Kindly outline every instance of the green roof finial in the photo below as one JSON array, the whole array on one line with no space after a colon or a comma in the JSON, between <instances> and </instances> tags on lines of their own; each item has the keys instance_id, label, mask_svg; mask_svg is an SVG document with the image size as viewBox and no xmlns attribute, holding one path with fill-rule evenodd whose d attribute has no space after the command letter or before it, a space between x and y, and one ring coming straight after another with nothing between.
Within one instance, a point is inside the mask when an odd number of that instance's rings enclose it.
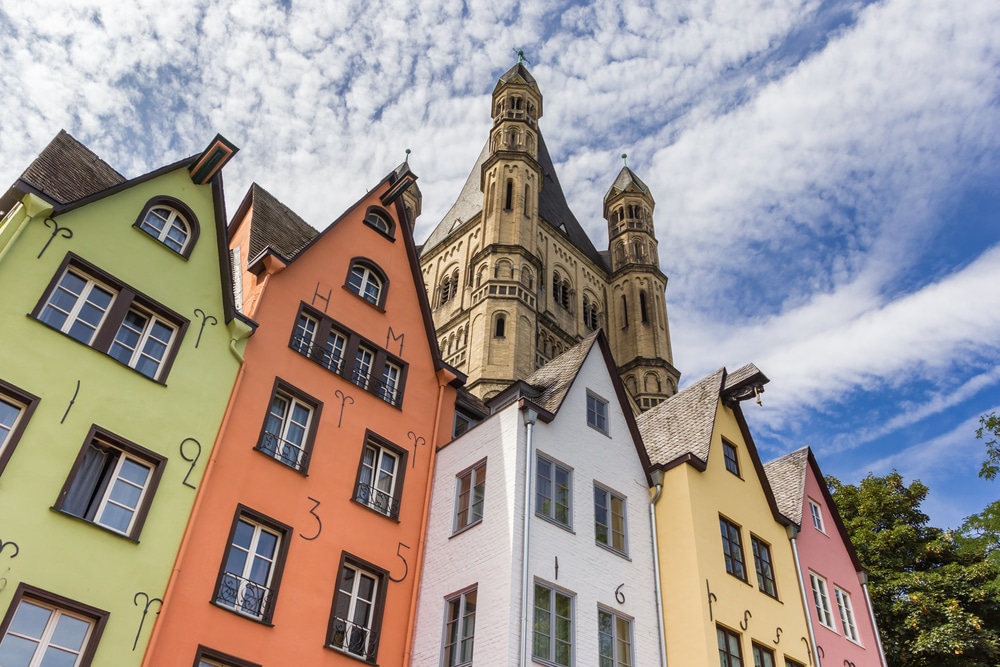
<instances>
[{"instance_id":1,"label":"green roof finial","mask_svg":"<svg viewBox=\"0 0 1000 667\"><path fill-rule=\"evenodd\" d=\"M403 162L408 164L408 159L411 152L412 151L408 148L405 149L405 154L406 156Z\"/></svg>"},{"instance_id":2,"label":"green roof finial","mask_svg":"<svg viewBox=\"0 0 1000 667\"><path fill-rule=\"evenodd\" d=\"M524 57L524 51L521 49L513 49L516 54L517 54L518 58L518 64L528 64L529 61Z\"/></svg>"},{"instance_id":3,"label":"green roof finial","mask_svg":"<svg viewBox=\"0 0 1000 667\"><path fill-rule=\"evenodd\" d=\"M623 163L626 168L627 166L627 154L622 152L621 157L623 159Z\"/></svg>"}]
</instances>

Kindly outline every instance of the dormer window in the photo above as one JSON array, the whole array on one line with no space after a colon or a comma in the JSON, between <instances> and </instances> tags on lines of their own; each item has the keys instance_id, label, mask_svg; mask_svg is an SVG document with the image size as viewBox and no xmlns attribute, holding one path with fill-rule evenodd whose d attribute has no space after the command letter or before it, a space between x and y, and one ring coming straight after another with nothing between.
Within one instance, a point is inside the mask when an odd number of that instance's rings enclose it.
<instances>
[{"instance_id":1,"label":"dormer window","mask_svg":"<svg viewBox=\"0 0 1000 667\"><path fill-rule=\"evenodd\" d=\"M139 214L133 226L152 237L171 250L185 257L189 256L199 234L199 225L194 213L182 202L171 197L159 196L148 201Z\"/></svg>"},{"instance_id":2,"label":"dormer window","mask_svg":"<svg viewBox=\"0 0 1000 667\"><path fill-rule=\"evenodd\" d=\"M371 207L366 213L364 220L365 224L373 228L385 236L391 239L393 238L394 224L387 214L378 207Z\"/></svg>"},{"instance_id":3,"label":"dormer window","mask_svg":"<svg viewBox=\"0 0 1000 667\"><path fill-rule=\"evenodd\" d=\"M373 265L360 260L355 260L352 264L347 279L346 287L352 292L374 305L381 308L384 303L387 281L380 271Z\"/></svg>"}]
</instances>

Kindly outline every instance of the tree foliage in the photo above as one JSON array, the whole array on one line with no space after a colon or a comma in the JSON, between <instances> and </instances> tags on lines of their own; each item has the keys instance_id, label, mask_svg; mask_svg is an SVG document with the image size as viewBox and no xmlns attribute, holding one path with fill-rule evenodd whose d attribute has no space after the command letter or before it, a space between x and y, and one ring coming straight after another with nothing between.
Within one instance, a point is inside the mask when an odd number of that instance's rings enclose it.
<instances>
[{"instance_id":1,"label":"tree foliage","mask_svg":"<svg viewBox=\"0 0 1000 667\"><path fill-rule=\"evenodd\" d=\"M917 480L906 486L901 475L895 472L881 477L870 474L857 486L844 484L830 476L826 480L862 564L869 571L869 588L888 663L893 667L997 667L1000 663L1000 594L993 584L999 573L995 562L987 558L984 550L961 540L959 535L930 526L928 516L919 509L929 489Z\"/></svg>"}]
</instances>

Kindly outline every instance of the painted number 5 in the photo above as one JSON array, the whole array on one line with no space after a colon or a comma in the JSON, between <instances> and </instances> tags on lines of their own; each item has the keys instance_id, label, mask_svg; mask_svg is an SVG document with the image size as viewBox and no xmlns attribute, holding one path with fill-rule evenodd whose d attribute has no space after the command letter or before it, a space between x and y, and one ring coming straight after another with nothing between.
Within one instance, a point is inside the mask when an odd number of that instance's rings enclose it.
<instances>
[{"instance_id":1,"label":"painted number 5","mask_svg":"<svg viewBox=\"0 0 1000 667\"><path fill-rule=\"evenodd\" d=\"M389 575L390 580L398 583L404 581L408 574L408 563L404 556L400 553L402 548L410 549L410 547L399 541L397 549L397 556L403 561L404 567L404 572L402 576L398 579L393 577Z\"/></svg>"}]
</instances>

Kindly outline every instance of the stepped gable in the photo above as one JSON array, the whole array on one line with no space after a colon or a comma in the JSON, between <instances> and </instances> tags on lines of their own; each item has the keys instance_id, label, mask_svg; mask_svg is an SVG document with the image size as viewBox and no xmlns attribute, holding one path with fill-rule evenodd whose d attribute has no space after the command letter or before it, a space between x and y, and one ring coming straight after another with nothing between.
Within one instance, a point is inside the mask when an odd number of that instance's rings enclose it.
<instances>
[{"instance_id":1,"label":"stepped gable","mask_svg":"<svg viewBox=\"0 0 1000 667\"><path fill-rule=\"evenodd\" d=\"M719 396L725 382L726 370L722 368L637 417L637 422L652 463L656 465L666 465L687 454L693 455L703 463L707 463Z\"/></svg>"},{"instance_id":2,"label":"stepped gable","mask_svg":"<svg viewBox=\"0 0 1000 667\"><path fill-rule=\"evenodd\" d=\"M806 468L808 464L809 448L804 447L763 465L764 470L773 492L780 513L796 524L801 526L804 493L806 476Z\"/></svg>"},{"instance_id":3,"label":"stepped gable","mask_svg":"<svg viewBox=\"0 0 1000 667\"><path fill-rule=\"evenodd\" d=\"M251 262L269 247L286 259L291 259L317 236L318 232L293 211L256 183L252 183L250 195L253 211L253 218L250 232L249 253Z\"/></svg>"},{"instance_id":4,"label":"stepped gable","mask_svg":"<svg viewBox=\"0 0 1000 667\"><path fill-rule=\"evenodd\" d=\"M21 175L20 180L59 204L66 204L79 200L126 181L124 177L85 146L64 130L60 131Z\"/></svg>"},{"instance_id":5,"label":"stepped gable","mask_svg":"<svg viewBox=\"0 0 1000 667\"><path fill-rule=\"evenodd\" d=\"M548 412L555 414L559 409L590 350L598 336L600 328L579 343L537 370L525 379L525 383L542 391L538 398L533 398L532 402Z\"/></svg>"}]
</instances>

